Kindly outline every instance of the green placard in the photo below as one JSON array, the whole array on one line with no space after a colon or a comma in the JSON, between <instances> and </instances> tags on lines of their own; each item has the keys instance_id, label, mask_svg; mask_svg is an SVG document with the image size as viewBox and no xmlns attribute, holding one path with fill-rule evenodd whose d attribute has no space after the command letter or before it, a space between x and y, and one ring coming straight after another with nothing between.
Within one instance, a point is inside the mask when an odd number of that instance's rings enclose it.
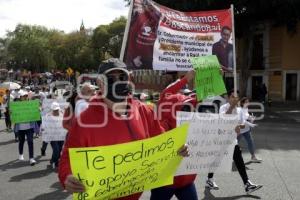
<instances>
[{"instance_id":1,"label":"green placard","mask_svg":"<svg viewBox=\"0 0 300 200\"><path fill-rule=\"evenodd\" d=\"M220 66L217 57L214 55L209 55L211 56L207 56L192 58L191 61L193 66L196 72L195 84L196 88L197 99L199 100L203 100L207 98L208 97L220 95L226 93L226 90L224 82L221 74L220 73Z\"/></svg>"},{"instance_id":2,"label":"green placard","mask_svg":"<svg viewBox=\"0 0 300 200\"><path fill-rule=\"evenodd\" d=\"M38 121L41 119L39 105L39 101L37 100L32 100L30 101L23 101L11 102L10 105L10 116L13 123L24 123L29 122Z\"/></svg>"}]
</instances>

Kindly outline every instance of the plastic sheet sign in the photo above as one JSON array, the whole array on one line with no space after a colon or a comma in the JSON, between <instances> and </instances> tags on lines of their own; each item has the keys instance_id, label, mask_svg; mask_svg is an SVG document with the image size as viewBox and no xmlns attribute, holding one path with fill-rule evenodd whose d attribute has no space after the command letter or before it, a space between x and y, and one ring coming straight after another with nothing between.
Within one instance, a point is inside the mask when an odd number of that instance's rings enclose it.
<instances>
[{"instance_id":1,"label":"plastic sheet sign","mask_svg":"<svg viewBox=\"0 0 300 200\"><path fill-rule=\"evenodd\" d=\"M197 174L202 173L206 174L210 172L221 173L229 173L232 169L232 160L234 147L236 144L236 136L235 128L238 124L238 115L204 113L184 112L176 112L177 121L177 125L188 122L190 123L188 132L187 143L189 145L190 157L183 160L178 169L177 175L190 174Z\"/></svg>"},{"instance_id":2,"label":"plastic sheet sign","mask_svg":"<svg viewBox=\"0 0 300 200\"><path fill-rule=\"evenodd\" d=\"M69 149L72 173L76 177L85 185L86 191L83 193L77 193L73 194L73 199L80 200L85 199L104 200L113 199L125 196L163 186L172 184L174 175L181 161L182 157L177 155L178 149L185 143L188 129L188 125L186 124L153 138L116 145L87 148L73 148Z\"/></svg>"},{"instance_id":3,"label":"plastic sheet sign","mask_svg":"<svg viewBox=\"0 0 300 200\"><path fill-rule=\"evenodd\" d=\"M41 117L39 106L40 106L39 100L32 100L30 101L23 101L11 102L10 105L11 118L13 123L22 123L38 121L42 118Z\"/></svg>"},{"instance_id":4,"label":"plastic sheet sign","mask_svg":"<svg viewBox=\"0 0 300 200\"><path fill-rule=\"evenodd\" d=\"M226 90L224 82L222 77L220 73L220 66L217 58L214 54L210 56L206 56L194 58L191 59L193 66L196 71L196 76L195 80L196 84L196 89L197 99L199 100L203 100L207 98L208 97L220 95L226 93Z\"/></svg>"}]
</instances>

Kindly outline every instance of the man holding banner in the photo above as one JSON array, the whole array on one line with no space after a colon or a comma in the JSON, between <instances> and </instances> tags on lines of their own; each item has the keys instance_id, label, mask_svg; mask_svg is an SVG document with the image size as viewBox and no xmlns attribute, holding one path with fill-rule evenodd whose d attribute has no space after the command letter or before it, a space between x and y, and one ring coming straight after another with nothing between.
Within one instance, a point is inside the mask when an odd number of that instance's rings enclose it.
<instances>
[{"instance_id":1,"label":"man holding banner","mask_svg":"<svg viewBox=\"0 0 300 200\"><path fill-rule=\"evenodd\" d=\"M97 147L124 143L132 141L141 140L165 132L158 120L154 118L154 112L149 107L130 97L129 78L129 74L126 69L126 65L117 59L109 59L101 64L99 71L100 76L98 82L100 92L95 98L91 100L89 106L86 111L81 114L73 123L65 144L59 165L59 177L60 181L66 190L73 193L83 193L86 189L81 181L72 174L71 170L69 154L68 152L70 148L85 147ZM133 193L128 196L118 199L138 200L142 193ZM188 151L186 145L179 149L180 156L188 156Z\"/></svg>"}]
</instances>

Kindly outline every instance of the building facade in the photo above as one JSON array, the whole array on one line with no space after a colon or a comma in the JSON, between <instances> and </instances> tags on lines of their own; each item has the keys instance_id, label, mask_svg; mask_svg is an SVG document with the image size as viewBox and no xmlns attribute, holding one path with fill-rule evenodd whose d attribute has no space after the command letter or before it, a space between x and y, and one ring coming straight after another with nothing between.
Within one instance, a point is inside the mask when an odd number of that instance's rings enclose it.
<instances>
[{"instance_id":1,"label":"building facade","mask_svg":"<svg viewBox=\"0 0 300 200\"><path fill-rule=\"evenodd\" d=\"M267 23L258 25L254 30L252 59L247 87L247 96L251 97L254 101L259 99L260 85L265 84L268 92L267 94L267 98L273 101L300 101L300 23L298 23L295 33L288 33L285 26L277 27L273 27ZM241 52L242 47L238 44L237 52ZM241 63L238 58L238 68L240 67ZM242 81L246 80L239 80Z\"/></svg>"}]
</instances>

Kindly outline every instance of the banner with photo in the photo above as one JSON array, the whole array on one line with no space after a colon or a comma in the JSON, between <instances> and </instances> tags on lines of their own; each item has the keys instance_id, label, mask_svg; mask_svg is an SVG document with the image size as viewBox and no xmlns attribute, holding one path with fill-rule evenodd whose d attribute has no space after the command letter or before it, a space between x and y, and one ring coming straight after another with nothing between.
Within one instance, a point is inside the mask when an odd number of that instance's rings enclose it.
<instances>
[{"instance_id":1,"label":"banner with photo","mask_svg":"<svg viewBox=\"0 0 300 200\"><path fill-rule=\"evenodd\" d=\"M130 19L128 22L130 23L126 40L128 40L122 44L127 45L121 53L121 58L125 62L129 69L147 69L177 71L189 71L193 68L189 58L211 55L216 55L223 70L227 72L232 72L234 65L233 61L234 57L233 47L232 20L232 9L195 12L181 12L160 5L150 0L133 0Z\"/></svg>"}]
</instances>

